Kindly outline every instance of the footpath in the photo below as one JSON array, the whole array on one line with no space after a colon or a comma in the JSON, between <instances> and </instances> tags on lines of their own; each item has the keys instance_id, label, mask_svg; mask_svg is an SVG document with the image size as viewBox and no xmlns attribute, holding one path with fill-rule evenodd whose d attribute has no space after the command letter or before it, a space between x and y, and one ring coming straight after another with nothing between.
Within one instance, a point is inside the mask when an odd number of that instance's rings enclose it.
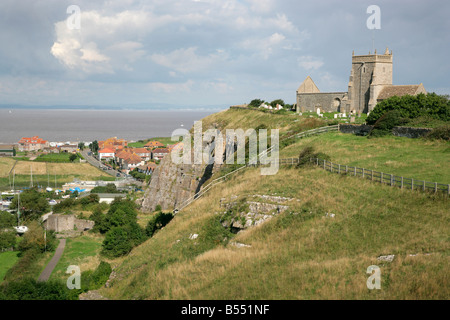
<instances>
[{"instance_id":1,"label":"footpath","mask_svg":"<svg viewBox=\"0 0 450 320\"><path fill-rule=\"evenodd\" d=\"M66 239L61 239L58 241L60 241L54 255L48 264L40 275L38 279L38 281L40 281L44 282L48 280L56 265L60 259L65 248L66 243Z\"/></svg>"}]
</instances>

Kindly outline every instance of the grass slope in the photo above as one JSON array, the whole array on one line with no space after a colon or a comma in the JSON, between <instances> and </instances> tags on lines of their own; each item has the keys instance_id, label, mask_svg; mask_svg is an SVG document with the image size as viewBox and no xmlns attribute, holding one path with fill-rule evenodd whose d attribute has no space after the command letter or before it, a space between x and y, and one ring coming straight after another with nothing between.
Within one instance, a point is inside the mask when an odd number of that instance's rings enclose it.
<instances>
[{"instance_id":1,"label":"grass slope","mask_svg":"<svg viewBox=\"0 0 450 320\"><path fill-rule=\"evenodd\" d=\"M446 184L450 183L450 142L439 140L432 141L390 136L370 139L360 136L333 132L301 139L280 151L280 158L298 157L300 151L307 146L313 146L316 151L323 152L330 156L332 162L341 164L390 173L407 177Z\"/></svg>"},{"instance_id":2,"label":"grass slope","mask_svg":"<svg viewBox=\"0 0 450 320\"><path fill-rule=\"evenodd\" d=\"M450 292L448 269L450 248L448 235L450 208L448 198L410 190L403 190L349 176L336 175L315 167L295 168L282 167L275 176L261 176L259 168L250 168L215 187L204 196L177 214L169 224L118 262L115 279L110 287L101 289L100 294L113 299L408 299L447 299ZM417 140L396 138L369 139L350 135L329 134L301 140L283 150L282 156L297 156L304 145L314 145L316 149L331 155L333 161L396 173L432 179L440 174L447 180L448 145ZM276 195L294 198L286 203L290 209L260 225L234 235L221 226L219 218L224 209L219 205L221 199L233 195L249 200L255 195ZM254 128L260 124L281 129L282 134L306 128L310 120L291 115L273 115L247 110L229 110L203 118L203 128L216 125L220 128ZM366 285L368 277L367 268L372 265L381 267L381 290L369 290ZM377 256L395 254L394 262L378 261ZM241 248L231 245L238 241L249 246ZM197 239L189 239L193 233L199 234ZM335 218L327 217L326 213L335 213Z\"/></svg>"},{"instance_id":3,"label":"grass slope","mask_svg":"<svg viewBox=\"0 0 450 320\"><path fill-rule=\"evenodd\" d=\"M449 279L447 270L449 247L448 239L449 213L449 200L417 192L407 191L362 181L355 182L355 178L335 175L316 168L300 169L283 169L275 176L261 176L258 169L252 169L232 180L227 186L221 185L179 214L162 230L131 253L116 270L120 280L113 283L112 288L102 290L104 295L117 299L437 299L448 298ZM240 233L233 240L252 246L247 248L236 248L224 239L221 230L213 238L209 233L218 228L215 212L221 211L218 205L220 198L234 195L275 194L299 199L289 202L290 210L261 225ZM377 264L382 270L381 290L368 291L366 268ZM379 255L395 254L397 258L391 263L377 261ZM197 241L188 239L191 233L199 233ZM326 218L326 212L334 213L336 218Z\"/></svg>"}]
</instances>

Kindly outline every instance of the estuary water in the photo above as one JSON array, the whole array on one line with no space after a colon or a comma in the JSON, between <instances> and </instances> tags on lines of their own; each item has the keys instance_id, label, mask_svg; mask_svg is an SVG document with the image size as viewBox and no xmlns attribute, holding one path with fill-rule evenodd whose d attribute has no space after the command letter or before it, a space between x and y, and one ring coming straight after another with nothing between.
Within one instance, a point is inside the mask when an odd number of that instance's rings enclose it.
<instances>
[{"instance_id":1,"label":"estuary water","mask_svg":"<svg viewBox=\"0 0 450 320\"><path fill-rule=\"evenodd\" d=\"M16 143L23 137L37 136L51 142L79 141L90 142L96 140L100 141L112 137L116 137L136 141L156 137L170 137L173 131L180 128L190 129L196 121L220 110L197 110L193 111L183 110L164 111L154 110L78 110L70 109L65 110L43 109L0 109L0 143Z\"/></svg>"}]
</instances>

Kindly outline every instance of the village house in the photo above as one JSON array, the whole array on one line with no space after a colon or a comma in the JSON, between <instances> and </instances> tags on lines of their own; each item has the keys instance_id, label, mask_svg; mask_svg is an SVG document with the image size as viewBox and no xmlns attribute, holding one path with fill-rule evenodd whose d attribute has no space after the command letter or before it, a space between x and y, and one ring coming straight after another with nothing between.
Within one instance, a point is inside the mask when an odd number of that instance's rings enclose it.
<instances>
[{"instance_id":1,"label":"village house","mask_svg":"<svg viewBox=\"0 0 450 320\"><path fill-rule=\"evenodd\" d=\"M110 148L115 150L119 148L120 147L125 147L129 144L128 143L127 141L123 139L118 139L117 137L113 137L102 141L98 141L99 149L101 149Z\"/></svg>"},{"instance_id":2,"label":"village house","mask_svg":"<svg viewBox=\"0 0 450 320\"><path fill-rule=\"evenodd\" d=\"M153 148L164 147L164 143L163 145L161 142L154 140L156 141L149 141L146 145L145 143L145 147L149 148Z\"/></svg>"},{"instance_id":3,"label":"village house","mask_svg":"<svg viewBox=\"0 0 450 320\"><path fill-rule=\"evenodd\" d=\"M145 164L137 167L136 170L141 173L145 173L146 175L150 175L155 170L157 166L156 164L152 162L149 162Z\"/></svg>"},{"instance_id":4,"label":"village house","mask_svg":"<svg viewBox=\"0 0 450 320\"><path fill-rule=\"evenodd\" d=\"M18 143L18 147L19 151L23 152L24 151L35 151L42 150L45 148L49 147L49 142L46 140L42 139L37 136L34 136L30 138L28 137L24 137L20 139Z\"/></svg>"},{"instance_id":5,"label":"village house","mask_svg":"<svg viewBox=\"0 0 450 320\"><path fill-rule=\"evenodd\" d=\"M141 157L134 153L133 153L123 160L124 166L123 170L124 169L128 172L138 167L139 166L144 165L145 162L141 159Z\"/></svg>"},{"instance_id":6,"label":"village house","mask_svg":"<svg viewBox=\"0 0 450 320\"><path fill-rule=\"evenodd\" d=\"M14 145L0 145L0 156L15 156L16 154L15 150Z\"/></svg>"},{"instance_id":7,"label":"village house","mask_svg":"<svg viewBox=\"0 0 450 320\"><path fill-rule=\"evenodd\" d=\"M157 148L152 151L152 159L155 160L160 160L164 158L170 151L166 148Z\"/></svg>"},{"instance_id":8,"label":"village house","mask_svg":"<svg viewBox=\"0 0 450 320\"><path fill-rule=\"evenodd\" d=\"M139 156L145 161L147 161L151 160L151 151L145 148L134 148L133 151L135 153Z\"/></svg>"},{"instance_id":9,"label":"village house","mask_svg":"<svg viewBox=\"0 0 450 320\"><path fill-rule=\"evenodd\" d=\"M60 152L70 153L74 153L78 151L78 145L74 144L65 144L59 147Z\"/></svg>"},{"instance_id":10,"label":"village house","mask_svg":"<svg viewBox=\"0 0 450 320\"><path fill-rule=\"evenodd\" d=\"M98 151L99 159L100 161L105 159L107 160L114 159L115 155L115 150L111 148L105 148L103 149Z\"/></svg>"}]
</instances>

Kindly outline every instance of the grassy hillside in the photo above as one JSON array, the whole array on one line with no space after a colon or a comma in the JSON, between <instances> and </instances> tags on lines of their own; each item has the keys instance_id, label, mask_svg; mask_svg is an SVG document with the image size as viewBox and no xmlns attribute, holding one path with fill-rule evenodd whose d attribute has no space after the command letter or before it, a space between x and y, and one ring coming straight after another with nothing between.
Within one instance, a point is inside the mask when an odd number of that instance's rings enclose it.
<instances>
[{"instance_id":1,"label":"grassy hillside","mask_svg":"<svg viewBox=\"0 0 450 320\"><path fill-rule=\"evenodd\" d=\"M446 184L450 183L450 142L439 140L429 141L422 139L413 139L401 137L389 136L372 139L365 137L334 132L301 139L280 151L280 158L298 157L299 151L308 146L313 146L316 151L325 153L331 157L331 161L336 163L389 173Z\"/></svg>"},{"instance_id":2,"label":"grassy hillside","mask_svg":"<svg viewBox=\"0 0 450 320\"><path fill-rule=\"evenodd\" d=\"M116 270L119 278L110 289L103 289L103 295L118 299L427 299L448 298L448 252L449 202L426 194L402 190L336 175L315 168L299 169L283 169L275 176L261 176L258 169L252 169L232 180L227 186L219 185L203 198L178 214L169 225L131 253ZM233 195L250 196L256 194L275 194L299 199L286 203L291 207L288 211L259 226L251 228L231 238L217 220L220 198ZM377 264L382 270L382 290L369 291L366 286L366 268ZM377 261L377 257L390 254L397 255L392 263ZM230 244L232 240L252 246L238 249ZM189 234L199 233L197 240L189 240ZM335 213L335 218L326 217L327 212Z\"/></svg>"},{"instance_id":3,"label":"grassy hillside","mask_svg":"<svg viewBox=\"0 0 450 320\"><path fill-rule=\"evenodd\" d=\"M261 176L259 168L246 169L225 183L217 185L203 197L183 210L165 227L118 262L115 279L111 287L100 289L101 294L112 299L449 299L449 229L450 207L448 198L415 191L403 190L348 176L336 175L314 167L294 168L283 167L274 176ZM338 134L329 134L298 141L282 151L282 156L296 156L304 146L313 144L317 149L330 155L333 161L387 171L431 179L440 175L448 182L448 144L430 143L419 140L407 140L394 138L370 139ZM243 200L255 201L254 195L274 195L292 198L284 203L289 209L261 225L234 234L220 224L221 213L220 200L234 195ZM310 120L290 115L272 115L246 110L229 110L204 118L203 127L214 124L222 128L248 128L263 124L269 127L282 128L284 133L306 126ZM366 272L371 264L381 267L381 290L369 290L365 284L369 276ZM380 255L396 255L392 263L376 260ZM235 247L234 242L244 243L247 247ZM198 234L198 238L190 239L190 234ZM327 213L336 214L332 219ZM422 172L417 167L426 167Z\"/></svg>"}]
</instances>

